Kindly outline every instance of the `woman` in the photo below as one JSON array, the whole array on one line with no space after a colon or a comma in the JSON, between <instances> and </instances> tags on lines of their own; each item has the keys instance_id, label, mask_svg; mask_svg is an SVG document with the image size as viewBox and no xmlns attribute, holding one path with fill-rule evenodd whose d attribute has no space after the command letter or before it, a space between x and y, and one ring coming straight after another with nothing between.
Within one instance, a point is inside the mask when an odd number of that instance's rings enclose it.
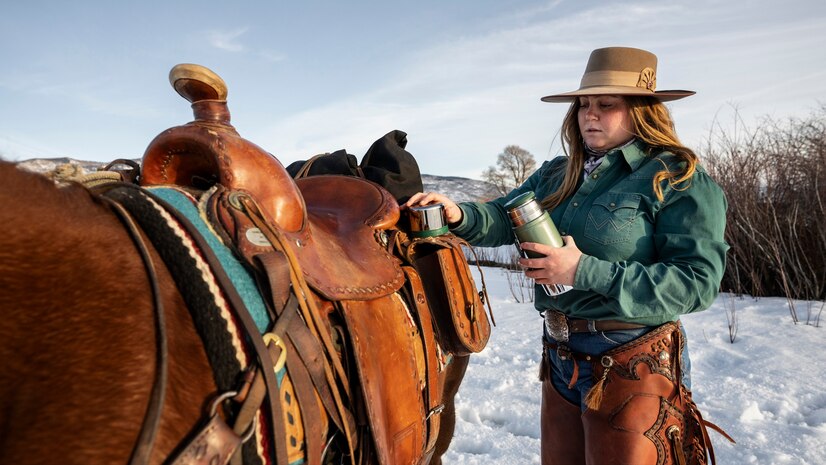
<instances>
[{"instance_id":1,"label":"woman","mask_svg":"<svg viewBox=\"0 0 826 465\"><path fill-rule=\"evenodd\" d=\"M708 441L705 424L690 397L687 353L678 315L706 309L715 299L724 271L727 246L723 239L727 203L720 188L699 164L696 155L678 141L669 112L662 102L694 95L691 91L655 91L657 58L650 51L612 46L592 51L579 90L542 97L545 102L571 102L562 126L562 143L567 156L547 161L521 185L506 196L486 203L456 203L436 193L417 193L405 205L409 206L443 202L452 232L479 246L497 246L515 242L505 204L526 191L534 191L564 238L564 247L557 248L535 243L521 243L522 249L539 253L544 257L518 260L537 284L564 284L573 289L551 297L537 287L535 306L545 318L542 382L542 464L639 464L704 463Z\"/></svg>"}]
</instances>

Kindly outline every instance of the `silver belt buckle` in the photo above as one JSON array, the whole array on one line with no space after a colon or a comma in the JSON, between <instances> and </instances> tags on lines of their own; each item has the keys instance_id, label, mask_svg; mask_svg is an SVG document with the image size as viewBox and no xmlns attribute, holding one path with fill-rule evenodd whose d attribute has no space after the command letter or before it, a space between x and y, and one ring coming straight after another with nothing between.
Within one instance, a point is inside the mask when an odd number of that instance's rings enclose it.
<instances>
[{"instance_id":1,"label":"silver belt buckle","mask_svg":"<svg viewBox=\"0 0 826 465\"><path fill-rule=\"evenodd\" d=\"M569 339L569 329L565 315L556 311L547 310L545 313L545 326L547 331L551 338L558 342L567 342Z\"/></svg>"}]
</instances>

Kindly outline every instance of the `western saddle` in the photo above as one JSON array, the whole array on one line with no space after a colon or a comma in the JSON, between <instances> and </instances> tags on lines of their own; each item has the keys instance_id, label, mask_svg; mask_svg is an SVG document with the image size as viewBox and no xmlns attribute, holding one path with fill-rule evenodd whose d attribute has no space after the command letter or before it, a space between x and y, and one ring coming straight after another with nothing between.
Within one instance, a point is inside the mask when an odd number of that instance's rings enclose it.
<instances>
[{"instance_id":1,"label":"western saddle","mask_svg":"<svg viewBox=\"0 0 826 465\"><path fill-rule=\"evenodd\" d=\"M307 463L321 463L331 436L343 437L342 454L353 463L428 463L438 436L440 414L443 407L444 356L437 344L424 291L414 268L394 255L390 233L400 216L398 203L386 190L367 180L352 177L325 175L293 180L275 157L240 136L230 122L226 86L221 78L202 66L186 64L173 67L169 80L177 92L191 103L195 121L164 131L152 141L144 154L140 182L142 186L174 185L200 192L212 190L208 209L211 226L257 278L272 310L275 338L268 341L266 353L258 353L260 370L270 370L286 351L296 351L286 356L286 375L299 391L309 389L318 402L300 406L305 445L301 454ZM264 408L284 413L284 383L273 386L266 376L256 376L247 392L261 394L253 404L240 397L241 409L229 410L226 417L235 419L234 431L240 436ZM296 457L285 455L287 439L274 437L275 463L292 463ZM303 342L289 331L300 321L316 340ZM278 322L291 312L299 316L282 325ZM233 455L221 456L225 464ZM326 427L338 429L334 435ZM277 424L268 429L278 432Z\"/></svg>"}]
</instances>

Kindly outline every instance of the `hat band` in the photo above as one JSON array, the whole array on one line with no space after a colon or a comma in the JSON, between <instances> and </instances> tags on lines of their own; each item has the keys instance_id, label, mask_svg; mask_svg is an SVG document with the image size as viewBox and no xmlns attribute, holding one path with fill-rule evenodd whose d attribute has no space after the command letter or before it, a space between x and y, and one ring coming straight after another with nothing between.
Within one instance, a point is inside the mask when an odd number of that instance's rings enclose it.
<instances>
[{"instance_id":1,"label":"hat band","mask_svg":"<svg viewBox=\"0 0 826 465\"><path fill-rule=\"evenodd\" d=\"M645 68L640 72L616 71L593 71L584 74L579 88L602 86L614 86L631 87L645 89L653 92L656 86L656 79L653 69L649 68Z\"/></svg>"}]
</instances>

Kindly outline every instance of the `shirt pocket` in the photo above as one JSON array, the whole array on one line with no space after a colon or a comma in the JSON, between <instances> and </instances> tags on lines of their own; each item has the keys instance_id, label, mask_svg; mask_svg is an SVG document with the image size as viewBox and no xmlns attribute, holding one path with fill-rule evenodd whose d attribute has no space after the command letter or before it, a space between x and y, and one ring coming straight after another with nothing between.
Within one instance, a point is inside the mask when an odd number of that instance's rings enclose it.
<instances>
[{"instance_id":1,"label":"shirt pocket","mask_svg":"<svg viewBox=\"0 0 826 465\"><path fill-rule=\"evenodd\" d=\"M595 199L588 213L585 230L586 237L602 245L615 244L629 241L634 224L637 218L641 196L637 194L617 193L606 193Z\"/></svg>"}]
</instances>

